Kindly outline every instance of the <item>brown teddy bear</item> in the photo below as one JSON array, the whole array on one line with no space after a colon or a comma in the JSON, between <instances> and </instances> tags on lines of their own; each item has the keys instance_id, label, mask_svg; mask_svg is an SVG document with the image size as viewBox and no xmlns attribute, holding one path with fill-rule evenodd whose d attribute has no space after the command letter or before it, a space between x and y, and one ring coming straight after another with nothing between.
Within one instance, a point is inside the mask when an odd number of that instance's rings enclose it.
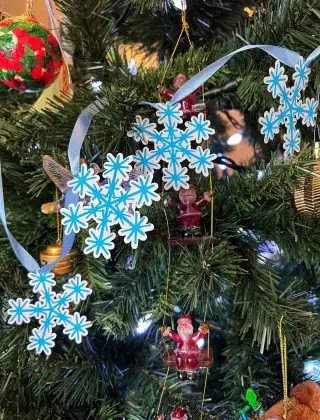
<instances>
[{"instance_id":1,"label":"brown teddy bear","mask_svg":"<svg viewBox=\"0 0 320 420\"><path fill-rule=\"evenodd\" d=\"M288 405L287 420L320 420L320 387L315 382L307 381L298 385L291 391L290 401ZM269 409L262 417L262 420L283 420L284 408L283 400L282 400Z\"/></svg>"}]
</instances>

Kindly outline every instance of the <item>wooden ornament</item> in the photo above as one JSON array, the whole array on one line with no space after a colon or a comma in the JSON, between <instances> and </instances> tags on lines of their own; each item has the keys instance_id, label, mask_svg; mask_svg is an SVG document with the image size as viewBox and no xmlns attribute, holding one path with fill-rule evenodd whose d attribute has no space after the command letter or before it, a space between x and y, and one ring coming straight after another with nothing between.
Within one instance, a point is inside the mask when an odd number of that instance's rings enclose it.
<instances>
[{"instance_id":1,"label":"wooden ornament","mask_svg":"<svg viewBox=\"0 0 320 420\"><path fill-rule=\"evenodd\" d=\"M77 253L77 249L72 247L72 250L50 271L56 275L54 276L65 276L73 272L74 266L75 261ZM40 260L42 265L44 265L56 261L60 255L62 250L62 245L56 243L54 244L48 245L46 249L40 252Z\"/></svg>"},{"instance_id":2,"label":"wooden ornament","mask_svg":"<svg viewBox=\"0 0 320 420\"><path fill-rule=\"evenodd\" d=\"M301 215L320 216L320 161L319 157L320 153L320 143L316 142L314 152L315 157L318 161L311 169L311 174L304 176L299 179L299 183L298 187L294 193L294 201L297 213Z\"/></svg>"}]
</instances>

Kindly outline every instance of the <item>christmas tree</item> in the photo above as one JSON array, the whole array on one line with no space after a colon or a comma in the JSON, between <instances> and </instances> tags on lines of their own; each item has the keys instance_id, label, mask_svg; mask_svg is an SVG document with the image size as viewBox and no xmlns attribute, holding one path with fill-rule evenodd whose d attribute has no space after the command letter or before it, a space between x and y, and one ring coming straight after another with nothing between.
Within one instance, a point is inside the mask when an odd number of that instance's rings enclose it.
<instances>
[{"instance_id":1,"label":"christmas tree","mask_svg":"<svg viewBox=\"0 0 320 420\"><path fill-rule=\"evenodd\" d=\"M144 419L169 418L174 411L177 418L208 419L237 419L246 406L258 417L258 407L266 410L284 397L282 381L287 356L287 391L309 377L306 371L316 364L319 353L319 283L320 279L319 206L316 181L320 173L314 153L319 134L311 119L319 93L318 59L310 64L311 72L289 69L258 48L237 54L180 105L165 105L176 89L208 65L239 48L250 45L274 45L295 51L305 58L320 45L320 0L277 0L261 1L189 0L184 14L179 1L163 0L100 1L92 0L55 0L62 20L61 33L63 46L72 58L71 72L73 93L50 99L40 111L33 107L41 93L19 92L5 85L1 86L0 147L6 220L11 233L36 260L54 261L60 252L62 228L77 235L66 265L56 266L56 277L29 276L12 251L5 231L1 226L0 275L0 412L3 419ZM68 156L69 141L80 113L93 102L96 110L81 150L82 164L78 177L72 173ZM36 352L29 340L42 317L50 320L51 312L55 318L51 345ZM39 312L17 326L10 322L10 306L20 298L38 305ZM251 145L254 159L244 166L239 160L226 129L228 125ZM151 54L157 55L157 66L139 65L134 69L120 51L131 43L143 53L146 64ZM83 212L79 229L75 225L65 199L68 190L80 193L78 208ZM88 326L80 339L68 329L68 320L78 318ZM290 125L291 107L299 107L300 119L293 117L301 134L301 146L292 140L297 130ZM195 335L186 355L172 350L184 346L183 336L193 325ZM282 113L271 131L263 120L271 108ZM279 89L267 80L269 68L287 83ZM133 218L142 228L134 237ZM154 168L153 174L141 175L149 164ZM196 213L196 217L186 212L186 202ZM127 168L115 175L116 164ZM191 179L174 177L180 171ZM100 233L106 242L97 246ZM173 140L164 142L168 132ZM223 165L233 171L226 174ZM157 109L150 105L161 102Z\"/></svg>"}]
</instances>

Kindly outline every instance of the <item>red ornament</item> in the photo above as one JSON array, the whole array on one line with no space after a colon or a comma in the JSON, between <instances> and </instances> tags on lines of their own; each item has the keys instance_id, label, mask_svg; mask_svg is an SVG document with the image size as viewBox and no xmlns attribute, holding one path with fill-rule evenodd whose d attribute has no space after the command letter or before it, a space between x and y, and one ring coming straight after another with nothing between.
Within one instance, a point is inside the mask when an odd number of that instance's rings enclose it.
<instances>
[{"instance_id":1,"label":"red ornament","mask_svg":"<svg viewBox=\"0 0 320 420\"><path fill-rule=\"evenodd\" d=\"M184 410L180 407L178 407L171 415L171 420L187 420L187 415Z\"/></svg>"},{"instance_id":2,"label":"red ornament","mask_svg":"<svg viewBox=\"0 0 320 420\"><path fill-rule=\"evenodd\" d=\"M179 202L176 206L178 215L178 220L180 224L184 227L185 236L201 236L200 228L200 224L202 215L201 209L210 203L211 199L209 191L204 193L202 198L197 202L197 192L195 187L190 184L188 189L181 188L179 191Z\"/></svg>"},{"instance_id":3,"label":"red ornament","mask_svg":"<svg viewBox=\"0 0 320 420\"><path fill-rule=\"evenodd\" d=\"M59 44L55 37L50 33L48 29L33 18L24 16L6 19L0 22L0 79L3 83L12 88L23 91L35 91L43 89L51 85L59 74L62 64L62 57Z\"/></svg>"},{"instance_id":4,"label":"red ornament","mask_svg":"<svg viewBox=\"0 0 320 420\"><path fill-rule=\"evenodd\" d=\"M170 420L187 420L187 415L184 410L180 407L177 407L174 412L171 413ZM165 416L162 414L157 416L157 420L165 420Z\"/></svg>"},{"instance_id":5,"label":"red ornament","mask_svg":"<svg viewBox=\"0 0 320 420\"><path fill-rule=\"evenodd\" d=\"M181 108L183 112L183 117L186 118L196 115L200 112L205 112L205 103L197 103L196 96L200 91L201 89L200 87L193 92L181 101L180 100ZM161 96L165 98L170 99L175 95L176 91L188 81L188 77L183 74L178 74L173 80L173 90L170 89L164 86L159 86L159 91Z\"/></svg>"},{"instance_id":6,"label":"red ornament","mask_svg":"<svg viewBox=\"0 0 320 420\"><path fill-rule=\"evenodd\" d=\"M213 360L211 349L200 350L197 343L208 334L209 329L207 324L202 324L196 333L194 333L191 317L188 315L182 315L178 321L177 333L173 332L170 327L164 327L162 330L162 335L167 336L177 343L176 349L167 349L167 357L165 362L167 366L175 366L177 370L179 379L184 380L193 380L197 377L199 369L203 367L211 367Z\"/></svg>"}]
</instances>

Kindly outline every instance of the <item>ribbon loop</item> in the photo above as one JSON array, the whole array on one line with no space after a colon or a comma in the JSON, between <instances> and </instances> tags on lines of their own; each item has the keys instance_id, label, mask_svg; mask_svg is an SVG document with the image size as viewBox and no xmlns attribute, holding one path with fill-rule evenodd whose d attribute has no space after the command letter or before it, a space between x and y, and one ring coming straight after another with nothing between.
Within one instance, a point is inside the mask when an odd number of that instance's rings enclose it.
<instances>
[{"instance_id":1,"label":"ribbon loop","mask_svg":"<svg viewBox=\"0 0 320 420\"><path fill-rule=\"evenodd\" d=\"M23 266L30 272L35 272L40 269L40 273L48 273L69 253L72 248L76 236L73 232L68 235L64 231L63 235L61 255L57 260L40 268L39 264L37 262L22 246L13 236L7 226L4 203L2 177L1 174L1 165L0 167L0 218L14 253ZM78 173L80 162L80 152L91 123L93 118L102 108L106 100L97 100L84 109L79 116L75 124L70 140L68 148L68 154L71 172L74 176ZM66 208L71 204L76 205L79 199L78 194L74 194L70 188L66 191L65 204Z\"/></svg>"},{"instance_id":2,"label":"ribbon loop","mask_svg":"<svg viewBox=\"0 0 320 420\"><path fill-rule=\"evenodd\" d=\"M253 49L260 49L289 66L294 67L299 61L300 55L297 53L285 48L271 45L248 45L238 49L235 51L221 58L209 65L185 83L174 95L170 102L173 104L180 101L193 92L202 85L232 58L240 52L247 51ZM309 63L320 54L320 46L308 57Z\"/></svg>"},{"instance_id":3,"label":"ribbon loop","mask_svg":"<svg viewBox=\"0 0 320 420\"><path fill-rule=\"evenodd\" d=\"M240 52L246 51L257 48L262 50L290 67L295 67L299 60L299 54L285 48L269 45L247 45L219 59L208 66L201 71L184 84L175 94L170 102L173 104L180 101L201 86L225 64L233 57ZM80 152L84 141L94 116L102 110L103 106L108 101L104 98L95 101L84 109L79 116L75 124L70 140L68 148L68 155L72 175L76 175L79 169L80 161ZM34 272L39 269L39 265L36 261L18 242L13 236L8 228L6 220L3 195L3 188L0 165L0 218L13 250L18 259L25 268L30 272ZM74 233L66 235L64 231L62 245L62 251L59 259L54 262L42 267L41 272L46 273L53 269L57 263L63 259L70 251L76 238ZM66 193L65 206L67 207L71 204L76 205L79 199L78 195L73 194L72 190L68 189ZM307 63L309 64L320 55L320 45L307 58ZM158 104L142 101L141 104L147 104L157 109ZM50 14L51 8L50 0L46 0Z\"/></svg>"}]
</instances>

